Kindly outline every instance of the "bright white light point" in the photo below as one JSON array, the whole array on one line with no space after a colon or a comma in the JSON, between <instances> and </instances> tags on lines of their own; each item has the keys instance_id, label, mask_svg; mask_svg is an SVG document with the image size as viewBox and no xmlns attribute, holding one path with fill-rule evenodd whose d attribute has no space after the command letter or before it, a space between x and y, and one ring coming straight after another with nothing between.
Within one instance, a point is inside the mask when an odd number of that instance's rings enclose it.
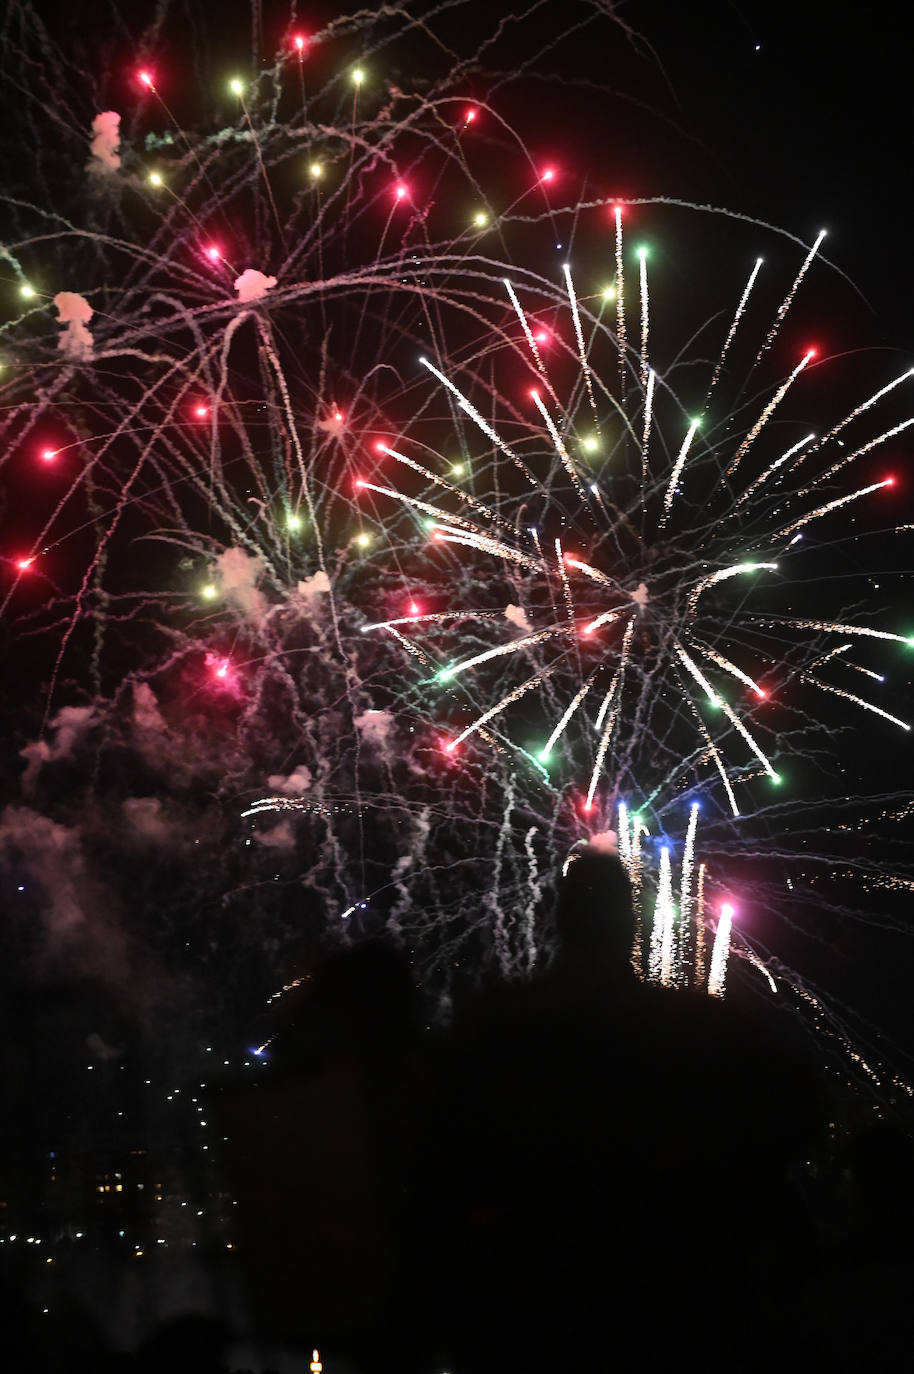
<instances>
[{"instance_id":1,"label":"bright white light point","mask_svg":"<svg viewBox=\"0 0 914 1374\"><path fill-rule=\"evenodd\" d=\"M161 186L163 182L161 175L157 172L151 172L148 179L150 184L154 186Z\"/></svg>"},{"instance_id":2,"label":"bright white light point","mask_svg":"<svg viewBox=\"0 0 914 1374\"><path fill-rule=\"evenodd\" d=\"M590 490L592 494L597 494L598 488L595 483L590 485Z\"/></svg>"},{"instance_id":3,"label":"bright white light point","mask_svg":"<svg viewBox=\"0 0 914 1374\"><path fill-rule=\"evenodd\" d=\"M610 300L615 298L615 288L611 286L604 288L602 295L605 300Z\"/></svg>"},{"instance_id":4,"label":"bright white light point","mask_svg":"<svg viewBox=\"0 0 914 1374\"><path fill-rule=\"evenodd\" d=\"M352 79L355 85L357 86L361 85L364 79L364 73L362 69L355 69L352 74Z\"/></svg>"},{"instance_id":5,"label":"bright white light point","mask_svg":"<svg viewBox=\"0 0 914 1374\"><path fill-rule=\"evenodd\" d=\"M356 538L356 542L359 547L366 547L370 542L371 536L363 531Z\"/></svg>"},{"instance_id":6,"label":"bright white light point","mask_svg":"<svg viewBox=\"0 0 914 1374\"><path fill-rule=\"evenodd\" d=\"M483 212L478 212L474 217L473 223L478 227L484 227L488 222L488 216Z\"/></svg>"},{"instance_id":7,"label":"bright white light point","mask_svg":"<svg viewBox=\"0 0 914 1374\"><path fill-rule=\"evenodd\" d=\"M583 440L583 447L588 452L594 452L598 447L598 442L596 438L591 435Z\"/></svg>"},{"instance_id":8,"label":"bright white light point","mask_svg":"<svg viewBox=\"0 0 914 1374\"><path fill-rule=\"evenodd\" d=\"M208 246L205 251L208 258L213 261L217 261L222 256L219 249L216 245Z\"/></svg>"},{"instance_id":9,"label":"bright white light point","mask_svg":"<svg viewBox=\"0 0 914 1374\"><path fill-rule=\"evenodd\" d=\"M310 175L312 179L316 180L321 178L323 174L323 168L321 164L317 163L312 163L309 169Z\"/></svg>"},{"instance_id":10,"label":"bright white light point","mask_svg":"<svg viewBox=\"0 0 914 1374\"><path fill-rule=\"evenodd\" d=\"M50 449L43 449L41 455L42 459L47 462L53 461L57 455L57 451Z\"/></svg>"},{"instance_id":11,"label":"bright white light point","mask_svg":"<svg viewBox=\"0 0 914 1374\"><path fill-rule=\"evenodd\" d=\"M400 184L396 188L396 197L399 201L406 197L407 193L407 189L404 185Z\"/></svg>"},{"instance_id":12,"label":"bright white light point","mask_svg":"<svg viewBox=\"0 0 914 1374\"><path fill-rule=\"evenodd\" d=\"M153 84L152 74L148 71L143 70L139 74L139 79L147 88L151 88Z\"/></svg>"},{"instance_id":13,"label":"bright white light point","mask_svg":"<svg viewBox=\"0 0 914 1374\"><path fill-rule=\"evenodd\" d=\"M460 476L464 474L465 469L462 463L453 464L451 471L453 476Z\"/></svg>"},{"instance_id":14,"label":"bright white light point","mask_svg":"<svg viewBox=\"0 0 914 1374\"><path fill-rule=\"evenodd\" d=\"M290 530L299 530L302 525L302 520L300 516L294 513L290 513L287 520L287 525Z\"/></svg>"},{"instance_id":15,"label":"bright white light point","mask_svg":"<svg viewBox=\"0 0 914 1374\"><path fill-rule=\"evenodd\" d=\"M233 78L229 83L230 91L237 96L241 96L243 92L243 84L239 78Z\"/></svg>"},{"instance_id":16,"label":"bright white light point","mask_svg":"<svg viewBox=\"0 0 914 1374\"><path fill-rule=\"evenodd\" d=\"M305 39L300 35L296 35L294 39L295 46L299 53L303 51L305 44Z\"/></svg>"},{"instance_id":17,"label":"bright white light point","mask_svg":"<svg viewBox=\"0 0 914 1374\"><path fill-rule=\"evenodd\" d=\"M208 600L214 599L217 595L217 589L215 585L211 584L207 584L202 589L202 596Z\"/></svg>"}]
</instances>

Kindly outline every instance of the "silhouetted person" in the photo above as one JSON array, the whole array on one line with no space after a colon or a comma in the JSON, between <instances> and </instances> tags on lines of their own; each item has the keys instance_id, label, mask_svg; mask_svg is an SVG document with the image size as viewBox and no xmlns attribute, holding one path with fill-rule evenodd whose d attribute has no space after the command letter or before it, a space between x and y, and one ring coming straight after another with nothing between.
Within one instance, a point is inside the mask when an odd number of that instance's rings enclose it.
<instances>
[{"instance_id":1,"label":"silhouetted person","mask_svg":"<svg viewBox=\"0 0 914 1374\"><path fill-rule=\"evenodd\" d=\"M605 1367L639 1348L648 1363L693 1353L712 1365L717 1342L724 1367L750 1366L745 1353L723 1348L764 1288L774 1259L789 1267L781 1210L790 1211L787 1164L805 1142L812 1089L804 1069L793 1075L790 1054L748 1019L702 993L650 988L638 980L630 963L634 926L630 884L618 856L587 849L574 859L558 886L555 922L558 946L551 970L529 986L497 996L457 1035L440 1113L447 1178L453 1179L441 1248L450 1258L446 1289L454 1295L450 1319L457 1332L442 1352L466 1372L547 1366L550 1350L567 1365L582 1359Z\"/></svg>"}]
</instances>

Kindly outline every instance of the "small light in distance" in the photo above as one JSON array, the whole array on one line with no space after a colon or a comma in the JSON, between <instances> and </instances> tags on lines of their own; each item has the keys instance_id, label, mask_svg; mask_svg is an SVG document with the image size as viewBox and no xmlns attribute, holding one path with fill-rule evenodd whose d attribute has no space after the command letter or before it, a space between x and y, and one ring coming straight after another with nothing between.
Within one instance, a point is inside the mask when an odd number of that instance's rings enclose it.
<instances>
[{"instance_id":1,"label":"small light in distance","mask_svg":"<svg viewBox=\"0 0 914 1374\"><path fill-rule=\"evenodd\" d=\"M294 45L300 56L302 54L306 45L306 38L302 35L298 34L293 37Z\"/></svg>"},{"instance_id":2,"label":"small light in distance","mask_svg":"<svg viewBox=\"0 0 914 1374\"><path fill-rule=\"evenodd\" d=\"M421 615L421 606L416 602L411 600L408 610L408 614L413 617Z\"/></svg>"},{"instance_id":3,"label":"small light in distance","mask_svg":"<svg viewBox=\"0 0 914 1374\"><path fill-rule=\"evenodd\" d=\"M148 181L153 186L158 187L163 185L163 179L160 173L156 171L154 171L149 174Z\"/></svg>"},{"instance_id":4,"label":"small light in distance","mask_svg":"<svg viewBox=\"0 0 914 1374\"><path fill-rule=\"evenodd\" d=\"M138 72L138 80L148 89L154 89L154 81L153 74L147 68Z\"/></svg>"},{"instance_id":5,"label":"small light in distance","mask_svg":"<svg viewBox=\"0 0 914 1374\"><path fill-rule=\"evenodd\" d=\"M210 583L203 586L201 593L204 599L209 600L215 599L218 593L217 587L214 584Z\"/></svg>"},{"instance_id":6,"label":"small light in distance","mask_svg":"<svg viewBox=\"0 0 914 1374\"><path fill-rule=\"evenodd\" d=\"M358 87L364 82L364 71L360 68L356 68L352 73L352 82Z\"/></svg>"},{"instance_id":7,"label":"small light in distance","mask_svg":"<svg viewBox=\"0 0 914 1374\"><path fill-rule=\"evenodd\" d=\"M458 477L463 475L465 471L465 467L463 463L456 463L452 466L451 471L452 475Z\"/></svg>"},{"instance_id":8,"label":"small light in distance","mask_svg":"<svg viewBox=\"0 0 914 1374\"><path fill-rule=\"evenodd\" d=\"M236 96L241 97L244 89L242 81L238 78L232 78L229 83L229 89Z\"/></svg>"},{"instance_id":9,"label":"small light in distance","mask_svg":"<svg viewBox=\"0 0 914 1374\"><path fill-rule=\"evenodd\" d=\"M21 571L26 571L34 564L34 557L24 557L17 560L16 565L17 569Z\"/></svg>"},{"instance_id":10,"label":"small light in distance","mask_svg":"<svg viewBox=\"0 0 914 1374\"><path fill-rule=\"evenodd\" d=\"M214 670L214 675L220 679L225 679L228 675L228 671L229 667L228 660L221 660Z\"/></svg>"},{"instance_id":11,"label":"small light in distance","mask_svg":"<svg viewBox=\"0 0 914 1374\"><path fill-rule=\"evenodd\" d=\"M201 403L194 406L194 415L201 420L207 417L209 413L209 407Z\"/></svg>"},{"instance_id":12,"label":"small light in distance","mask_svg":"<svg viewBox=\"0 0 914 1374\"><path fill-rule=\"evenodd\" d=\"M293 512L288 515L287 522L288 529L292 531L299 531L302 527L302 520L301 516Z\"/></svg>"},{"instance_id":13,"label":"small light in distance","mask_svg":"<svg viewBox=\"0 0 914 1374\"><path fill-rule=\"evenodd\" d=\"M359 547L365 548L371 543L371 536L365 532L361 532L356 538L356 542Z\"/></svg>"},{"instance_id":14,"label":"small light in distance","mask_svg":"<svg viewBox=\"0 0 914 1374\"><path fill-rule=\"evenodd\" d=\"M408 194L406 186L402 183L398 183L395 189L395 194L398 201L403 200Z\"/></svg>"},{"instance_id":15,"label":"small light in distance","mask_svg":"<svg viewBox=\"0 0 914 1374\"><path fill-rule=\"evenodd\" d=\"M315 162L309 166L309 172L312 180L319 180L323 177L324 171L322 164Z\"/></svg>"},{"instance_id":16,"label":"small light in distance","mask_svg":"<svg viewBox=\"0 0 914 1374\"><path fill-rule=\"evenodd\" d=\"M537 343L544 344L548 342L549 338L548 332L541 328L535 335L534 337Z\"/></svg>"},{"instance_id":17,"label":"small light in distance","mask_svg":"<svg viewBox=\"0 0 914 1374\"><path fill-rule=\"evenodd\" d=\"M540 179L542 183L550 183L554 181L556 173L554 168L550 166L545 168L542 173Z\"/></svg>"},{"instance_id":18,"label":"small light in distance","mask_svg":"<svg viewBox=\"0 0 914 1374\"><path fill-rule=\"evenodd\" d=\"M464 117L464 121L467 126L476 120L478 113L477 109L473 108L469 108L466 112Z\"/></svg>"},{"instance_id":19,"label":"small light in distance","mask_svg":"<svg viewBox=\"0 0 914 1374\"><path fill-rule=\"evenodd\" d=\"M334 414L334 419L336 423L341 424L344 422L344 416L342 412L338 410Z\"/></svg>"},{"instance_id":20,"label":"small light in distance","mask_svg":"<svg viewBox=\"0 0 914 1374\"><path fill-rule=\"evenodd\" d=\"M480 229L486 227L489 221L486 212L480 211L473 216L473 224Z\"/></svg>"},{"instance_id":21,"label":"small light in distance","mask_svg":"<svg viewBox=\"0 0 914 1374\"><path fill-rule=\"evenodd\" d=\"M205 254L211 261L216 262L220 261L222 256L219 247L215 245L208 245L205 250Z\"/></svg>"},{"instance_id":22,"label":"small light in distance","mask_svg":"<svg viewBox=\"0 0 914 1374\"><path fill-rule=\"evenodd\" d=\"M615 286L607 286L602 293L603 299L608 301L614 299L616 294Z\"/></svg>"},{"instance_id":23,"label":"small light in distance","mask_svg":"<svg viewBox=\"0 0 914 1374\"><path fill-rule=\"evenodd\" d=\"M48 448L41 450L41 459L47 463L53 462L58 455L58 451Z\"/></svg>"}]
</instances>

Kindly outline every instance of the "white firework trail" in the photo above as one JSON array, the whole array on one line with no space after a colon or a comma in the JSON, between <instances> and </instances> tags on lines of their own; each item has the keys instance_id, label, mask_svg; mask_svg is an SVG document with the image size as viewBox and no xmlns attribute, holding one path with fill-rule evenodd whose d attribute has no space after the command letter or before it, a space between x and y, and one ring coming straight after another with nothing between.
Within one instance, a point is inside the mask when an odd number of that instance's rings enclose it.
<instances>
[{"instance_id":1,"label":"white firework trail","mask_svg":"<svg viewBox=\"0 0 914 1374\"><path fill-rule=\"evenodd\" d=\"M801 674L801 679L814 685L822 690L843 698L856 705L898 726L907 732L911 729L911 725L870 702L836 686L823 682L810 674Z\"/></svg>"},{"instance_id":2,"label":"white firework trail","mask_svg":"<svg viewBox=\"0 0 914 1374\"><path fill-rule=\"evenodd\" d=\"M506 279L504 283L513 306L523 329L529 347L536 363L537 369L551 395L556 399L550 383L536 339L531 330L526 316L510 280Z\"/></svg>"},{"instance_id":3,"label":"white firework trail","mask_svg":"<svg viewBox=\"0 0 914 1374\"><path fill-rule=\"evenodd\" d=\"M665 527L668 522L676 489L693 439L701 423L698 417L691 421L672 470L664 498L663 509L660 519L660 528Z\"/></svg>"},{"instance_id":4,"label":"white firework trail","mask_svg":"<svg viewBox=\"0 0 914 1374\"><path fill-rule=\"evenodd\" d=\"M705 969L706 929L705 916L705 888L707 867L705 863L699 862L695 910L695 953L694 986L699 987L703 984Z\"/></svg>"},{"instance_id":5,"label":"white firework trail","mask_svg":"<svg viewBox=\"0 0 914 1374\"><path fill-rule=\"evenodd\" d=\"M624 273L623 250L622 207L617 205L614 209L615 226L616 300L616 331L619 353L620 385L620 396L624 405L626 391L627 341L624 302Z\"/></svg>"},{"instance_id":6,"label":"white firework trail","mask_svg":"<svg viewBox=\"0 0 914 1374\"><path fill-rule=\"evenodd\" d=\"M753 267L739 303L722 349L714 369L702 413L706 411L710 401L712 393L718 381L728 353L747 305L748 299L763 262L763 258L759 257Z\"/></svg>"},{"instance_id":7,"label":"white firework trail","mask_svg":"<svg viewBox=\"0 0 914 1374\"><path fill-rule=\"evenodd\" d=\"M653 410L653 403L656 375L653 369L649 369L645 397L641 450L642 462L641 485L642 489L641 496L643 506L645 500L648 471L648 460Z\"/></svg>"},{"instance_id":8,"label":"white firework trail","mask_svg":"<svg viewBox=\"0 0 914 1374\"><path fill-rule=\"evenodd\" d=\"M699 803L692 802L682 856L680 887L679 928L680 935L677 956L677 962L679 971L678 980L687 985L689 980L690 938L692 907L692 881L694 872L695 844L699 811Z\"/></svg>"},{"instance_id":9,"label":"white firework trail","mask_svg":"<svg viewBox=\"0 0 914 1374\"><path fill-rule=\"evenodd\" d=\"M753 496L762 486L788 459L815 439L815 434L809 434L795 444L769 466L735 501L733 510L729 513L731 517L737 512L738 508Z\"/></svg>"},{"instance_id":10,"label":"white firework trail","mask_svg":"<svg viewBox=\"0 0 914 1374\"><path fill-rule=\"evenodd\" d=\"M808 350L800 361L778 389L738 448L730 464L726 470L726 477L733 475L751 447L760 435L774 412L786 395L793 384L815 355L815 350Z\"/></svg>"},{"instance_id":11,"label":"white firework trail","mask_svg":"<svg viewBox=\"0 0 914 1374\"><path fill-rule=\"evenodd\" d=\"M756 358L756 364L771 347L795 297L797 291L828 231L823 229L819 233L802 264L794 281L779 309L775 320L763 345Z\"/></svg>"},{"instance_id":12,"label":"white firework trail","mask_svg":"<svg viewBox=\"0 0 914 1374\"><path fill-rule=\"evenodd\" d=\"M649 320L649 305L646 249L641 249L638 254L639 258L641 311L641 342L640 365L640 380L642 389L646 388L650 369L648 364Z\"/></svg>"},{"instance_id":13,"label":"white firework trail","mask_svg":"<svg viewBox=\"0 0 914 1374\"><path fill-rule=\"evenodd\" d=\"M599 432L599 422L590 369L587 358L577 298L572 278L570 265L566 263L563 268L570 305L578 351L578 357L588 396L595 427Z\"/></svg>"},{"instance_id":14,"label":"white firework trail","mask_svg":"<svg viewBox=\"0 0 914 1374\"><path fill-rule=\"evenodd\" d=\"M708 978L708 995L721 998L725 995L726 974L734 909L731 904L726 903L722 906L715 936Z\"/></svg>"},{"instance_id":15,"label":"white firework trail","mask_svg":"<svg viewBox=\"0 0 914 1374\"><path fill-rule=\"evenodd\" d=\"M533 401L543 418L558 455L576 490L582 501L586 502L586 492L565 445L538 391L532 390L530 394Z\"/></svg>"},{"instance_id":16,"label":"white firework trail","mask_svg":"<svg viewBox=\"0 0 914 1374\"><path fill-rule=\"evenodd\" d=\"M914 416L894 426L848 455L844 456L797 493L797 499L804 497L845 468L860 457L871 451L886 441L898 435L914 425Z\"/></svg>"},{"instance_id":17,"label":"white firework trail","mask_svg":"<svg viewBox=\"0 0 914 1374\"><path fill-rule=\"evenodd\" d=\"M856 407L820 438L804 457L804 460L837 436L855 419L872 407L902 383L914 376L914 368L907 370ZM798 468L801 459L793 466Z\"/></svg>"}]
</instances>

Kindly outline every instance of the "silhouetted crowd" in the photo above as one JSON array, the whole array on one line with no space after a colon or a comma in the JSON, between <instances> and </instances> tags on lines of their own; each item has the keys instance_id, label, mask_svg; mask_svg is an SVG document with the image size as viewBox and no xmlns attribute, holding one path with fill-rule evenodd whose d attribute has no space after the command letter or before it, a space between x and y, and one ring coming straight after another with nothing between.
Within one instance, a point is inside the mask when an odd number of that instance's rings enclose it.
<instances>
[{"instance_id":1,"label":"silhouetted crowd","mask_svg":"<svg viewBox=\"0 0 914 1374\"><path fill-rule=\"evenodd\" d=\"M657 988L637 979L630 960L635 922L628 876L616 856L585 849L562 879L555 918L558 946L552 967L529 982L493 988L459 1010L447 1032L425 1030L407 956L388 942L367 941L334 953L284 1003L269 1070L254 1084L224 1091L214 1105L230 1147L251 1345L300 1351L303 1372L316 1342L327 1374L515 1374L565 1370L658 1369L683 1358L703 1369L881 1369L894 1361L907 1339L914 1210L914 1156L905 1131L882 1118L835 1150L834 1110L819 1061L792 1019L759 1001L747 1009L697 992ZM155 1334L130 1361L92 1368L213 1372L228 1369L225 1332L192 1322Z\"/></svg>"}]
</instances>

